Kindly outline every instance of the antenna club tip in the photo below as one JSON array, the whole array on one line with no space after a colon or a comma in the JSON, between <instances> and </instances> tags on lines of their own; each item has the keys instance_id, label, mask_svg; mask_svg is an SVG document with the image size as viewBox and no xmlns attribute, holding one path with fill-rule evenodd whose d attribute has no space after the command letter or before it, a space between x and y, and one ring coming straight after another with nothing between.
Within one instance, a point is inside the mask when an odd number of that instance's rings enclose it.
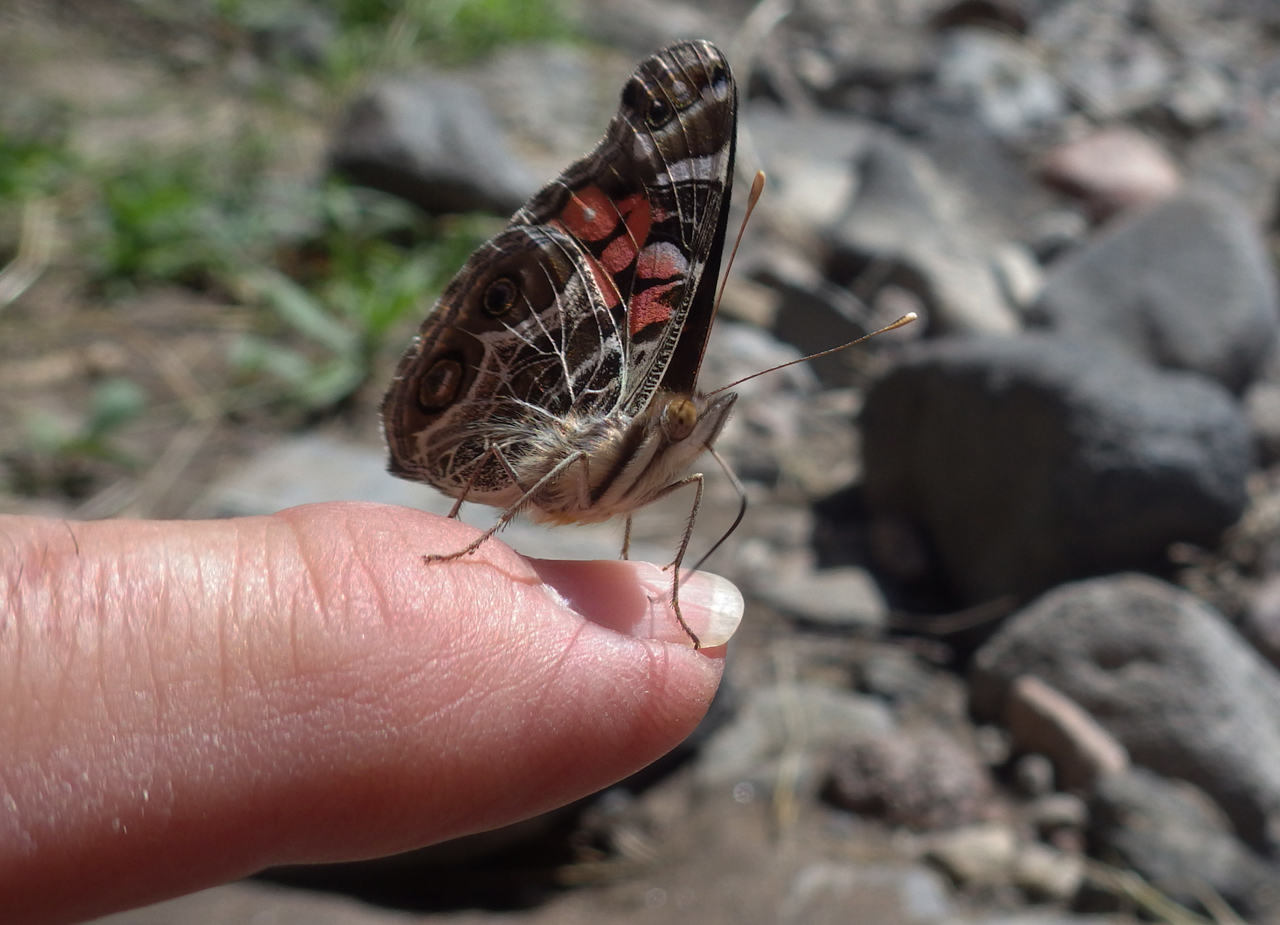
<instances>
[{"instance_id":1,"label":"antenna club tip","mask_svg":"<svg viewBox=\"0 0 1280 925\"><path fill-rule=\"evenodd\" d=\"M865 336L869 337L895 330L917 320L919 316L916 312L912 311L905 314L894 322L875 332Z\"/></svg>"}]
</instances>

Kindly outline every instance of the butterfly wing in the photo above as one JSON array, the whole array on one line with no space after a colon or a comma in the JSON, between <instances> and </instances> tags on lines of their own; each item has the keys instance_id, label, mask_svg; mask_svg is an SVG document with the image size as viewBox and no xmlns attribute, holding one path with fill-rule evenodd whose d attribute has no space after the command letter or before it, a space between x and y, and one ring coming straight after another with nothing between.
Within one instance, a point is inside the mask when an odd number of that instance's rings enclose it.
<instances>
[{"instance_id":1,"label":"butterfly wing","mask_svg":"<svg viewBox=\"0 0 1280 925\"><path fill-rule=\"evenodd\" d=\"M724 56L709 42L687 42L669 47L642 63L623 89L621 106L599 148L573 165L514 216L514 224L548 225L568 231L578 243L621 332L624 355L619 406L629 414L639 413L660 384L675 391L692 392L714 313L714 296L727 222L736 140L737 91Z\"/></svg>"},{"instance_id":2,"label":"butterfly wing","mask_svg":"<svg viewBox=\"0 0 1280 925\"><path fill-rule=\"evenodd\" d=\"M638 414L659 386L687 380L690 391L710 325L731 181L736 121L736 89L722 55L708 42L687 42L670 47L643 62L624 89L621 106L599 147L571 166L516 213L506 230L475 252L448 287L403 358L382 407L394 474L432 484L451 495L497 505L511 504L521 491L507 465L488 451L497 446L508 461L536 454L538 434L553 433L567 418Z\"/></svg>"}]
</instances>

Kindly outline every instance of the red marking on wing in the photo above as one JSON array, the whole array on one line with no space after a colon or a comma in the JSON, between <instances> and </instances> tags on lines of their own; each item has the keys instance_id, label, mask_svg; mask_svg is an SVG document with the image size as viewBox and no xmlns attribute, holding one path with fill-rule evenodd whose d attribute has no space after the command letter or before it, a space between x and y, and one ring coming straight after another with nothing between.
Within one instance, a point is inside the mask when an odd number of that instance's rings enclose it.
<instances>
[{"instance_id":1,"label":"red marking on wing","mask_svg":"<svg viewBox=\"0 0 1280 925\"><path fill-rule=\"evenodd\" d=\"M617 208L624 217L625 229L605 249L601 257L606 268L615 275L631 264L647 239L653 222L652 213L648 200L640 192L617 202Z\"/></svg>"},{"instance_id":2,"label":"red marking on wing","mask_svg":"<svg viewBox=\"0 0 1280 925\"><path fill-rule=\"evenodd\" d=\"M611 309L621 303L621 297L613 278L591 254L583 252L595 280L598 288L605 299L607 306Z\"/></svg>"},{"instance_id":3,"label":"red marking on wing","mask_svg":"<svg viewBox=\"0 0 1280 925\"><path fill-rule=\"evenodd\" d=\"M619 202L619 208L624 216L630 239L634 241L637 247L642 247L647 239L653 222L652 212L649 201L642 193L637 193Z\"/></svg>"},{"instance_id":4,"label":"red marking on wing","mask_svg":"<svg viewBox=\"0 0 1280 925\"><path fill-rule=\"evenodd\" d=\"M688 260L676 245L669 242L657 242L644 248L639 255L636 266L636 277L644 279L668 279L687 276L689 271Z\"/></svg>"},{"instance_id":5,"label":"red marking on wing","mask_svg":"<svg viewBox=\"0 0 1280 925\"><path fill-rule=\"evenodd\" d=\"M635 257L637 250L636 246L628 236L624 235L617 238L606 247L601 258L604 266L610 273L617 274L629 266Z\"/></svg>"},{"instance_id":6,"label":"red marking on wing","mask_svg":"<svg viewBox=\"0 0 1280 925\"><path fill-rule=\"evenodd\" d=\"M681 280L669 283L652 287L635 294L629 303L628 316L630 333L634 336L649 325L667 322L673 312L665 297L674 289L682 285Z\"/></svg>"},{"instance_id":7,"label":"red marking on wing","mask_svg":"<svg viewBox=\"0 0 1280 925\"><path fill-rule=\"evenodd\" d=\"M560 218L572 234L585 241L600 241L612 234L618 223L619 208L596 186L590 186L570 194L570 200L560 214Z\"/></svg>"}]
</instances>

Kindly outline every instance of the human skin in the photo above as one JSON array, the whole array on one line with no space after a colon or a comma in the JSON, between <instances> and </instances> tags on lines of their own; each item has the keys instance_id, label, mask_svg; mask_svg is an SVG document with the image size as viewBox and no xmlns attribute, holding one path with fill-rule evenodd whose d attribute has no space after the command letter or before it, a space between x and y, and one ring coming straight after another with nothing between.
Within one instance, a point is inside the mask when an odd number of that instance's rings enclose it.
<instances>
[{"instance_id":1,"label":"human skin","mask_svg":"<svg viewBox=\"0 0 1280 925\"><path fill-rule=\"evenodd\" d=\"M458 550L476 534L463 524L404 508L338 503L299 507L266 517L208 521L77 522L0 516L0 906L9 925L71 922L213 886L276 864L351 860L383 855L514 822L586 795L650 763L682 740L703 716L721 677L723 647L693 651L665 601L666 574L640 562L559 563L525 559L495 540L460 561L426 564L422 555ZM706 623L693 586L682 610L695 629Z\"/></svg>"}]
</instances>

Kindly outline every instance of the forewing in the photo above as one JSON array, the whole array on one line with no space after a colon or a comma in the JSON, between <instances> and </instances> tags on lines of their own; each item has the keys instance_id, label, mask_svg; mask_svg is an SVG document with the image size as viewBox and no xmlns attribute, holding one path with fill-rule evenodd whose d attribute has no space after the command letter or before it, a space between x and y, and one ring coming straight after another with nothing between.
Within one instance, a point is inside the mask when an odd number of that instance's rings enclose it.
<instances>
[{"instance_id":1,"label":"forewing","mask_svg":"<svg viewBox=\"0 0 1280 925\"><path fill-rule=\"evenodd\" d=\"M597 285L622 334L625 355L620 410L633 415L643 409L660 383L691 392L714 310L714 290L719 267L731 187L736 126L737 91L725 59L710 42L684 42L670 47L643 62L624 88L620 108L598 149L575 163L513 216L513 224L559 227L578 241ZM671 368L679 344L679 369Z\"/></svg>"}]
</instances>

